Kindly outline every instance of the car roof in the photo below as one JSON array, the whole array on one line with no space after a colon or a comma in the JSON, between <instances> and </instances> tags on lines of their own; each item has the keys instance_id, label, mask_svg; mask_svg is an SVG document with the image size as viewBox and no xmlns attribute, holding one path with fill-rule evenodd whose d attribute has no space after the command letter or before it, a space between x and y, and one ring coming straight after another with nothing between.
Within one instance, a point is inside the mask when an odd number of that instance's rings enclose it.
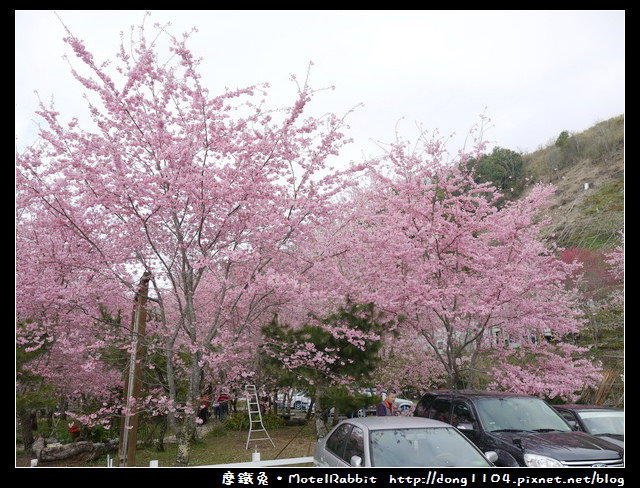
<instances>
[{"instance_id":1,"label":"car roof","mask_svg":"<svg viewBox=\"0 0 640 488\"><path fill-rule=\"evenodd\" d=\"M356 417L343 420L341 423L350 423L374 430L389 428L417 428L421 427L436 428L443 428L441 427L451 428L451 425L437 420L422 417L406 416L370 416L368 417Z\"/></svg>"},{"instance_id":2,"label":"car roof","mask_svg":"<svg viewBox=\"0 0 640 488\"><path fill-rule=\"evenodd\" d=\"M571 410L592 410L613 411L623 411L623 409L615 407L606 406L600 405L573 404L559 404L557 405L553 405L554 408L561 408Z\"/></svg>"},{"instance_id":3,"label":"car roof","mask_svg":"<svg viewBox=\"0 0 640 488\"><path fill-rule=\"evenodd\" d=\"M470 397L515 397L536 398L529 395L517 393L501 391L481 390L461 389L459 390L435 390L427 392L427 394L438 395L454 395Z\"/></svg>"}]
</instances>

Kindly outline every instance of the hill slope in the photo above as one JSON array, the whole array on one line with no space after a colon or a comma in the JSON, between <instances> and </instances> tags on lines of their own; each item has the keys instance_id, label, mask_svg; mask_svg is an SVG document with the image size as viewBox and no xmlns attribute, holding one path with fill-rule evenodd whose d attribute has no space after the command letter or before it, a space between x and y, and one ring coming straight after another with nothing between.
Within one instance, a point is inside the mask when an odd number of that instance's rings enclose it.
<instances>
[{"instance_id":1,"label":"hill slope","mask_svg":"<svg viewBox=\"0 0 640 488\"><path fill-rule=\"evenodd\" d=\"M560 134L555 144L524 156L524 174L534 182L552 183L557 189L547 215L552 221L547 227L545 237L565 248L577 248L605 252L619 245L625 221L624 206L624 115L599 123L579 134ZM624 306L611 299L611 288L599 288L596 294L594 288L584 294L585 326L577 341L578 345L590 348L588 355L590 359L602 361L604 375L599 392L584 391L582 401L589 403L601 403L620 406L624 406Z\"/></svg>"},{"instance_id":2,"label":"hill slope","mask_svg":"<svg viewBox=\"0 0 640 488\"><path fill-rule=\"evenodd\" d=\"M602 250L612 248L620 242L618 232L624 228L624 115L597 124L580 134L560 136L554 145L523 156L525 164L524 173L533 181L553 184L556 188L556 193L548 212L552 221L547 230L547 237L564 247L576 247Z\"/></svg>"}]
</instances>

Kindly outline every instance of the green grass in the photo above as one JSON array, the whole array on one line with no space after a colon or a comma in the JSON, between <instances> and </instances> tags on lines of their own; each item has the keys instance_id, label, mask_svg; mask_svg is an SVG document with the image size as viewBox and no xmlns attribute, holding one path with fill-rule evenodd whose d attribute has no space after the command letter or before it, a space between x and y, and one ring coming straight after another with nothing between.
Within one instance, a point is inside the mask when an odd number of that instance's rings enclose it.
<instances>
[{"instance_id":1,"label":"green grass","mask_svg":"<svg viewBox=\"0 0 640 488\"><path fill-rule=\"evenodd\" d=\"M247 443L249 431L244 418L246 414L239 412L222 423L212 420L208 425L212 430L200 439L193 441L189 461L189 466L197 466L243 462L251 461L253 452L257 444L262 460L290 458L312 456L316 439L313 421L303 425L287 426L282 419L265 416L264 425L275 444L274 448L269 441L263 440L249 443L249 449ZM167 437L164 442L164 449L159 450L155 442L138 443L135 462L136 467L148 467L152 461L157 461L160 467L175 467L178 446ZM118 465L118 451L114 450L93 460L71 459L59 462L55 466L107 467L109 458L113 459L113 465ZM42 422L40 430L45 430L47 422ZM16 456L28 453L16 450ZM139 431L138 440L145 437L149 440L149 436L142 436ZM260 432L258 437L265 437ZM16 439L19 444L21 439Z\"/></svg>"},{"instance_id":2,"label":"green grass","mask_svg":"<svg viewBox=\"0 0 640 488\"><path fill-rule=\"evenodd\" d=\"M252 454L257 444L263 460L272 459L280 459L313 455L310 446L315 445L316 438L313 426L309 424L304 426L285 426L267 430L276 445L275 449L268 441L251 442L247 450L248 430L231 430L227 428L216 429L192 444L189 465L198 466L252 461ZM153 446L139 447L136 453L136 466L148 466L152 460L157 460L159 466L175 466L177 447L175 443L165 443L165 448L162 452ZM106 466L106 456L91 463L95 466Z\"/></svg>"}]
</instances>

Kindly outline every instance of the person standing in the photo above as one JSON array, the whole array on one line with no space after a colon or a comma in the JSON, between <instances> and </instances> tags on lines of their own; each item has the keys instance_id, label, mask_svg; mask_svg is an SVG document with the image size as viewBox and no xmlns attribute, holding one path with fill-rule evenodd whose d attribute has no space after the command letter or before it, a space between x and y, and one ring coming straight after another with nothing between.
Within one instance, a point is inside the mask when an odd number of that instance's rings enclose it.
<instances>
[{"instance_id":1,"label":"person standing","mask_svg":"<svg viewBox=\"0 0 640 488\"><path fill-rule=\"evenodd\" d=\"M396 394L395 390L389 389L387 391L385 399L377 405L376 410L376 416L396 416L396 409L394 403L396 399Z\"/></svg>"},{"instance_id":2,"label":"person standing","mask_svg":"<svg viewBox=\"0 0 640 488\"><path fill-rule=\"evenodd\" d=\"M218 397L219 409L219 420L224 420L228 415L229 410L228 406L230 398L228 394L224 393L223 393Z\"/></svg>"},{"instance_id":3,"label":"person standing","mask_svg":"<svg viewBox=\"0 0 640 488\"><path fill-rule=\"evenodd\" d=\"M198 417L202 420L202 424L205 424L210 416L209 407L209 398L206 394L205 396L201 397L201 403L199 413L198 412Z\"/></svg>"}]
</instances>

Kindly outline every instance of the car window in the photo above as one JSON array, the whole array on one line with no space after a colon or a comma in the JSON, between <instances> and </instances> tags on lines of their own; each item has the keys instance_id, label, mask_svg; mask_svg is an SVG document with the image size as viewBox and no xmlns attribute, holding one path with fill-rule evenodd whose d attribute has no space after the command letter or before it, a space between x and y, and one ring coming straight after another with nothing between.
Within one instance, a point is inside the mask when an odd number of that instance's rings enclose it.
<instances>
[{"instance_id":1,"label":"car window","mask_svg":"<svg viewBox=\"0 0 640 488\"><path fill-rule=\"evenodd\" d=\"M449 399L437 398L434 402L431 408L429 413L429 417L443 422L450 423L451 417L451 402Z\"/></svg>"},{"instance_id":2,"label":"car window","mask_svg":"<svg viewBox=\"0 0 640 488\"><path fill-rule=\"evenodd\" d=\"M429 410L433 400L435 397L429 394L425 394L420 400L417 405L414 414L415 416L428 417Z\"/></svg>"},{"instance_id":3,"label":"car window","mask_svg":"<svg viewBox=\"0 0 640 488\"><path fill-rule=\"evenodd\" d=\"M565 410L558 410L558 411L568 422L572 423L572 425L576 423L577 420L574 415L573 412Z\"/></svg>"},{"instance_id":4,"label":"car window","mask_svg":"<svg viewBox=\"0 0 640 488\"><path fill-rule=\"evenodd\" d=\"M326 444L327 450L328 450L340 458L344 459L344 454L346 441L352 428L352 425L348 423L345 423L334 431L327 440Z\"/></svg>"},{"instance_id":5,"label":"car window","mask_svg":"<svg viewBox=\"0 0 640 488\"><path fill-rule=\"evenodd\" d=\"M398 467L486 467L490 465L482 453L477 450L458 430L452 427L442 428L390 429L370 431L371 466Z\"/></svg>"},{"instance_id":6,"label":"car window","mask_svg":"<svg viewBox=\"0 0 640 488\"><path fill-rule=\"evenodd\" d=\"M467 402L458 401L454 403L451 423L455 425L463 423L464 424L473 424L475 420L471 406Z\"/></svg>"},{"instance_id":7,"label":"car window","mask_svg":"<svg viewBox=\"0 0 640 488\"><path fill-rule=\"evenodd\" d=\"M540 432L561 431L565 432L572 430L567 422L553 409L542 400L534 398L506 397L508 398L481 398L477 403L478 414L487 431L533 431Z\"/></svg>"},{"instance_id":8,"label":"car window","mask_svg":"<svg viewBox=\"0 0 640 488\"><path fill-rule=\"evenodd\" d=\"M354 426L349 435L346 439L344 456L343 458L349 465L353 456L359 456L364 463L364 432L358 426Z\"/></svg>"},{"instance_id":9,"label":"car window","mask_svg":"<svg viewBox=\"0 0 640 488\"><path fill-rule=\"evenodd\" d=\"M624 435L624 413L614 411L610 412L604 411L583 411L578 414L582 419L588 432L593 435Z\"/></svg>"}]
</instances>

